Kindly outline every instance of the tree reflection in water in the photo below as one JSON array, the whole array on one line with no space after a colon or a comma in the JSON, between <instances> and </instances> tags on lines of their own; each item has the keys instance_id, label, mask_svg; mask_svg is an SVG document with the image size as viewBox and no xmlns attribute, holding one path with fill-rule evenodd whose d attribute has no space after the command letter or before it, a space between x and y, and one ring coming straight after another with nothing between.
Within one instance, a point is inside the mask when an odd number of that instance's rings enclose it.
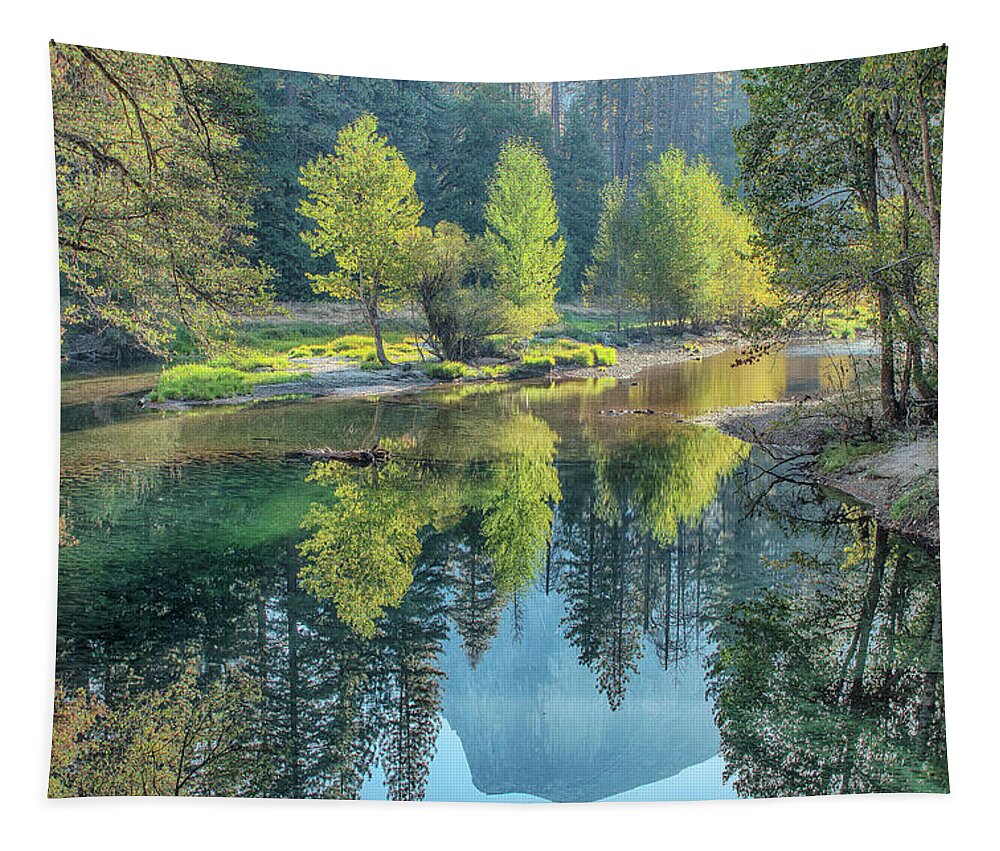
<instances>
[{"instance_id":1,"label":"tree reflection in water","mask_svg":"<svg viewBox=\"0 0 1000 851\"><path fill-rule=\"evenodd\" d=\"M53 757L53 794L142 794L171 792L164 777L191 774L179 793L355 798L376 774L392 799L424 798L442 724L445 649L451 630L471 669L481 665L496 641L516 641L530 595L556 595L563 609L560 631L612 713L619 716L649 659L675 673L686 661L708 665L706 682L728 772L740 794L749 796L946 788L938 560L834 502L798 488L786 501L762 499L743 484L749 447L712 431L653 423L591 433L586 456L557 461L557 432L538 414L514 405L494 428L454 450L452 463L420 459L416 441L396 440L397 460L377 469L315 464L304 483L301 467L277 465L256 486L289 488L273 502L301 506L283 534L252 529L253 493L244 493L242 537L207 527L189 541L173 531L202 473L178 470L151 493L131 490L109 501L105 491L98 526L76 511L60 612L59 666L68 691L60 699ZM189 727L181 708L196 713L208 700L218 719L231 718L229 759L192 774L175 746ZM129 528L135 515L147 530L132 549L100 548L116 527ZM138 768L149 753L136 748L140 739L157 742L158 768L142 780ZM246 688L226 716L227 673L239 670ZM503 652L532 653L528 643ZM96 724L98 700L108 721ZM83 685L98 697L74 696ZM203 730L198 742L219 741Z\"/></svg>"},{"instance_id":2,"label":"tree reflection in water","mask_svg":"<svg viewBox=\"0 0 1000 851\"><path fill-rule=\"evenodd\" d=\"M711 631L716 648L711 658L709 681L727 767L740 794L752 797L886 791L948 791L945 742L939 572L935 559L852 510L830 532L842 545L838 556L827 561L795 553L783 563L798 569L802 579L793 590L767 592L734 605Z\"/></svg>"}]
</instances>

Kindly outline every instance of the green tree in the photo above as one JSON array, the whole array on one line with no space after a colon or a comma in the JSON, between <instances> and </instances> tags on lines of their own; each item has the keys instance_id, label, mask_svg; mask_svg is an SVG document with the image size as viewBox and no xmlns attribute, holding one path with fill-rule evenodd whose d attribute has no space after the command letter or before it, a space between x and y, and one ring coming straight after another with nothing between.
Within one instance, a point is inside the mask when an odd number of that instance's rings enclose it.
<instances>
[{"instance_id":1,"label":"green tree","mask_svg":"<svg viewBox=\"0 0 1000 851\"><path fill-rule=\"evenodd\" d=\"M57 687L53 729L53 744L49 786L49 797L124 795L223 795L254 794L268 770L261 748L261 685L247 673L235 668L205 687L199 686L194 665L164 691L145 691L110 707L81 691L70 697Z\"/></svg>"},{"instance_id":2,"label":"green tree","mask_svg":"<svg viewBox=\"0 0 1000 851\"><path fill-rule=\"evenodd\" d=\"M439 222L435 228L418 227L409 232L403 240L409 254L411 286L426 318L428 341L431 349L443 359L462 360L475 355L488 335L502 332L492 288L465 285L476 260L477 246L459 225L449 222Z\"/></svg>"},{"instance_id":3,"label":"green tree","mask_svg":"<svg viewBox=\"0 0 1000 851\"><path fill-rule=\"evenodd\" d=\"M300 180L309 197L300 204L300 213L316 221L316 230L304 232L301 236L315 256L333 255L337 268L327 274L308 276L315 290L339 298L357 298L361 303L374 338L377 357L382 364L389 363L384 351L381 329L382 314L398 305L406 297L408 257L403 241L404 235L418 224L423 208L414 188L416 176L398 150L377 134L377 119L366 113L338 133L334 154L321 156L302 167Z\"/></svg>"},{"instance_id":4,"label":"green tree","mask_svg":"<svg viewBox=\"0 0 1000 851\"><path fill-rule=\"evenodd\" d=\"M239 317L263 313L271 306L270 267L252 264L245 256L252 243L252 198L259 188L242 143L254 129L255 117L246 107L253 99L231 66L54 43L50 47L54 117L63 326L104 334L124 334L130 344L160 355L167 354L177 326L182 324L204 345ZM86 335L79 335L69 354L86 352Z\"/></svg>"},{"instance_id":5,"label":"green tree","mask_svg":"<svg viewBox=\"0 0 1000 851\"><path fill-rule=\"evenodd\" d=\"M553 160L553 177L559 212L560 230L566 245L559 281L559 297L569 297L580 293L585 270L595 242L602 201L599 193L607 178L608 168L602 151L590 132L584 115L578 103L574 103L566 118L566 124L559 148Z\"/></svg>"},{"instance_id":6,"label":"green tree","mask_svg":"<svg viewBox=\"0 0 1000 851\"><path fill-rule=\"evenodd\" d=\"M746 74L752 120L736 134L745 194L777 267L776 279L785 293L790 326L826 308L865 298L877 305L880 346L880 393L883 418L890 424L900 421L906 387L896 388L895 337L898 310L901 305L921 338L936 355L933 316L926 316L926 306L936 304L936 263L939 220L941 130L944 88L944 49L896 55L757 70ZM899 226L893 226L893 198L901 186L906 203L919 211L930 237L931 298L919 299L914 281L919 261L908 210L899 206ZM909 335L912 361L914 335Z\"/></svg>"},{"instance_id":7,"label":"green tree","mask_svg":"<svg viewBox=\"0 0 1000 851\"><path fill-rule=\"evenodd\" d=\"M519 138L503 144L489 188L484 214L487 225L485 240L493 259L493 274L498 294L503 304L508 332L520 336L528 336L557 319L554 306L558 277L564 251L564 239L556 236L559 224L551 174L545 158L537 144Z\"/></svg>"},{"instance_id":8,"label":"green tree","mask_svg":"<svg viewBox=\"0 0 1000 851\"><path fill-rule=\"evenodd\" d=\"M483 215L489 179L503 145L515 137L534 140L546 156L551 150L552 129L548 117L536 114L530 103L513 97L499 85L485 84L461 89L449 98L442 119L444 138L439 146L437 167L439 187L438 213L440 217L457 223L469 233L481 233L486 225Z\"/></svg>"},{"instance_id":9,"label":"green tree","mask_svg":"<svg viewBox=\"0 0 1000 851\"><path fill-rule=\"evenodd\" d=\"M590 265L586 268L583 290L585 303L611 307L615 311L616 329L620 334L623 314L630 305L634 289L634 255L636 248L636 223L629 207L628 178L615 178L601 189L599 195L602 206Z\"/></svg>"},{"instance_id":10,"label":"green tree","mask_svg":"<svg viewBox=\"0 0 1000 851\"><path fill-rule=\"evenodd\" d=\"M332 599L340 618L362 636L371 637L375 631L375 620L383 615L386 607L398 607L412 581L414 562L421 549L417 534L421 524L406 482L407 472L398 465L359 470L334 461L315 465L307 480L333 486L333 505L314 504L302 522L303 527L313 529L313 535L298 546L306 561L299 574L304 588L322 599Z\"/></svg>"},{"instance_id":11,"label":"green tree","mask_svg":"<svg viewBox=\"0 0 1000 851\"><path fill-rule=\"evenodd\" d=\"M708 225L703 213L703 205L714 190L718 192L718 182L703 159L690 167L683 151L671 149L646 168L637 191L638 233L635 267L638 293L652 320L676 319L679 324L702 313L705 292L716 269L716 259Z\"/></svg>"},{"instance_id":12,"label":"green tree","mask_svg":"<svg viewBox=\"0 0 1000 851\"><path fill-rule=\"evenodd\" d=\"M515 413L496 428L496 437L505 454L495 462L490 482L476 502L484 514L480 531L484 542L482 551L492 559L495 585L499 595L510 595L524 588L534 579L543 563L551 537L553 517L552 505L561 499L558 474L555 464L557 434L543 421L529 413Z\"/></svg>"}]
</instances>

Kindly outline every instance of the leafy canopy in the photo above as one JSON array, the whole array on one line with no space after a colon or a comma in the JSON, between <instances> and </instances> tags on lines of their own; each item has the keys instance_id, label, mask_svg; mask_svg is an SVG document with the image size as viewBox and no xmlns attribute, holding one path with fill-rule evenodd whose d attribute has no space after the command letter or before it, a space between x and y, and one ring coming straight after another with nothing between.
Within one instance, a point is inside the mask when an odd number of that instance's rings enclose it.
<instances>
[{"instance_id":1,"label":"leafy canopy","mask_svg":"<svg viewBox=\"0 0 1000 851\"><path fill-rule=\"evenodd\" d=\"M499 297L503 300L510 333L526 336L557 320L554 303L564 249L564 239L556 236L559 224L551 174L546 160L537 144L529 140L515 139L503 144L489 188L484 215L487 225L485 240L493 261L493 274Z\"/></svg>"},{"instance_id":2,"label":"leafy canopy","mask_svg":"<svg viewBox=\"0 0 1000 851\"><path fill-rule=\"evenodd\" d=\"M314 290L342 299L359 297L369 309L399 303L405 287L407 253L400 238L417 224L424 209L414 189L416 176L399 151L377 134L377 119L365 113L338 133L334 154L317 157L302 167L299 180L308 193L298 208L301 214L316 221L315 229L300 234L316 257L333 256L337 268L328 273L308 275Z\"/></svg>"},{"instance_id":3,"label":"leafy canopy","mask_svg":"<svg viewBox=\"0 0 1000 851\"><path fill-rule=\"evenodd\" d=\"M271 306L271 268L253 264L244 256L253 243L252 200L258 185L241 143L253 129L253 115L245 108L251 97L233 68L217 64L52 43L51 56L59 231L59 252L64 326L83 325L102 333L110 329L124 333L142 349L166 355L177 325L185 325L198 341L205 342L240 317L263 313Z\"/></svg>"}]
</instances>

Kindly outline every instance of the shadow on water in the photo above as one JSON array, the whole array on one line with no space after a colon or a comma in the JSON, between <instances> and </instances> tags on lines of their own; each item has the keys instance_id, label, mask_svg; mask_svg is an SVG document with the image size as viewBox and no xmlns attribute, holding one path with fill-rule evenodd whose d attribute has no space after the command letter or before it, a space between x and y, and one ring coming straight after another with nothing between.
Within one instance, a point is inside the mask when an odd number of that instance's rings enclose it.
<instances>
[{"instance_id":1,"label":"shadow on water","mask_svg":"<svg viewBox=\"0 0 1000 851\"><path fill-rule=\"evenodd\" d=\"M708 429L680 425L667 417L603 417L630 389L598 382L457 387L391 402L311 403L205 418L212 431L232 421L241 440L257 425L273 440L286 428L291 445L353 445L330 437L380 438L397 459L377 469L295 461L265 451L251 461L189 455L219 440L201 434L184 446L185 418L131 420L139 440L160 429L162 440L145 453L64 472L61 507L72 543L61 550L57 674L64 691L56 721L52 794L221 794L312 797L467 798L513 793L538 799L584 801L619 795L678 775L721 754L726 779L697 791L700 797L946 790L938 562L825 494L758 476L750 446ZM469 774L460 782L437 751L446 734L457 736ZM121 424L91 431L72 456L98 458L97 434L120 442ZM670 389L649 404L666 407Z\"/></svg>"}]
</instances>

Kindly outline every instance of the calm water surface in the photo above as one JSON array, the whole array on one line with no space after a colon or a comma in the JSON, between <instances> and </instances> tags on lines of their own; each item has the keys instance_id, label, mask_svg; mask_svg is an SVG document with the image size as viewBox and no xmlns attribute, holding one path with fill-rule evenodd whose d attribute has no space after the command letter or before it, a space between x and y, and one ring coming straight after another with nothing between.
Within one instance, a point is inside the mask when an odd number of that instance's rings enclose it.
<instances>
[{"instance_id":1,"label":"calm water surface","mask_svg":"<svg viewBox=\"0 0 1000 851\"><path fill-rule=\"evenodd\" d=\"M151 381L143 374L64 381L61 504L72 545L61 549L56 676L67 689L84 688L114 706L166 689L193 666L202 690L233 669L249 672L260 687L260 733L270 754L266 770L249 772L229 786L246 795L533 801L651 800L855 792L947 790L938 558L863 519L855 507L796 482L794 468L768 475L773 462L739 441L676 420L728 405L807 394L837 383L849 363L844 351L810 349L785 352L749 368L730 369L731 355L644 371L629 383L609 379L452 386L380 400L321 399L171 413L138 410L135 401ZM359 470L290 457L300 448L369 446L378 439L398 457L383 468ZM607 415L620 409L654 409L656 415Z\"/></svg>"}]
</instances>

